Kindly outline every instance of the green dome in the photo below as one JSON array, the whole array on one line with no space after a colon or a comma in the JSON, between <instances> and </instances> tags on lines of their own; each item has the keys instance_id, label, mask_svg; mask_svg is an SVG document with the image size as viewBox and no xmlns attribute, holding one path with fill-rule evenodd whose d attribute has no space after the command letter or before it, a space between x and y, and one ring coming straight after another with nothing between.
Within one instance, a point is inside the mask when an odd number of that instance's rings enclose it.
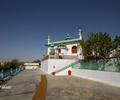
<instances>
[{"instance_id":1,"label":"green dome","mask_svg":"<svg viewBox=\"0 0 120 100\"><path fill-rule=\"evenodd\" d=\"M68 33L65 39L66 40L67 40L71 39L69 34Z\"/></svg>"},{"instance_id":2,"label":"green dome","mask_svg":"<svg viewBox=\"0 0 120 100\"><path fill-rule=\"evenodd\" d=\"M61 47L66 47L66 44L62 43L57 46Z\"/></svg>"},{"instance_id":3,"label":"green dome","mask_svg":"<svg viewBox=\"0 0 120 100\"><path fill-rule=\"evenodd\" d=\"M55 47L55 44L50 44L50 47Z\"/></svg>"}]
</instances>

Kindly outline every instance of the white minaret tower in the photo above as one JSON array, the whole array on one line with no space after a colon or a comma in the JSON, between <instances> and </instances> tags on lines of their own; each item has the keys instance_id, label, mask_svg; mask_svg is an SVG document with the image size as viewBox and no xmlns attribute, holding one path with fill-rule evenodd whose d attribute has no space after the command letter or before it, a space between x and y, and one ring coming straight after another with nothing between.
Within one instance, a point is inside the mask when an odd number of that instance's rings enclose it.
<instances>
[{"instance_id":1,"label":"white minaret tower","mask_svg":"<svg viewBox=\"0 0 120 100\"><path fill-rule=\"evenodd\" d=\"M47 54L49 55L50 51L50 47L48 46ZM51 42L50 37L50 36L48 36L48 44L50 44L50 40Z\"/></svg>"},{"instance_id":2,"label":"white minaret tower","mask_svg":"<svg viewBox=\"0 0 120 100\"><path fill-rule=\"evenodd\" d=\"M82 31L83 30L79 29L79 39L82 40Z\"/></svg>"},{"instance_id":3,"label":"white minaret tower","mask_svg":"<svg viewBox=\"0 0 120 100\"><path fill-rule=\"evenodd\" d=\"M48 44L50 44L50 36L48 34Z\"/></svg>"}]
</instances>

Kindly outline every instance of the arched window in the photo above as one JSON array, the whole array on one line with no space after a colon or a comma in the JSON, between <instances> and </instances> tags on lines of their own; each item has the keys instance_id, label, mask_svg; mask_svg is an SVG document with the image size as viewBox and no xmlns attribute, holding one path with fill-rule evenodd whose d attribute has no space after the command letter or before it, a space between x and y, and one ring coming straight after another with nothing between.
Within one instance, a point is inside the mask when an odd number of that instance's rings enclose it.
<instances>
[{"instance_id":1,"label":"arched window","mask_svg":"<svg viewBox=\"0 0 120 100\"><path fill-rule=\"evenodd\" d=\"M78 47L74 46L72 48L72 53L77 53L77 48Z\"/></svg>"}]
</instances>

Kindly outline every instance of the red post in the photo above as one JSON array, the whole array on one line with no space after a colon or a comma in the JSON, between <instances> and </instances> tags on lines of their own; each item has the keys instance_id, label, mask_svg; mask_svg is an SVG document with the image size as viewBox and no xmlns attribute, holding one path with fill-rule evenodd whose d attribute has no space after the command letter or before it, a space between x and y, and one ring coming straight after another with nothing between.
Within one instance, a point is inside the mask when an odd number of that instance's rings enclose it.
<instances>
[{"instance_id":1,"label":"red post","mask_svg":"<svg viewBox=\"0 0 120 100\"><path fill-rule=\"evenodd\" d=\"M70 70L68 70L68 75L71 75L72 71Z\"/></svg>"}]
</instances>

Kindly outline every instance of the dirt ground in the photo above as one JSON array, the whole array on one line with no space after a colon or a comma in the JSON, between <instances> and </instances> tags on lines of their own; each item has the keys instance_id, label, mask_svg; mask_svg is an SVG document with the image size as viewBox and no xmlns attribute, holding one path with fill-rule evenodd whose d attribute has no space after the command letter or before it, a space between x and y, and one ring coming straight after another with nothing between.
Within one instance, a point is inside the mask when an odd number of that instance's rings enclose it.
<instances>
[{"instance_id":1,"label":"dirt ground","mask_svg":"<svg viewBox=\"0 0 120 100\"><path fill-rule=\"evenodd\" d=\"M84 79L78 77L70 76L58 76L54 77L48 77L48 87L46 100L120 100L120 88L111 86L97 82L92 81Z\"/></svg>"}]
</instances>

